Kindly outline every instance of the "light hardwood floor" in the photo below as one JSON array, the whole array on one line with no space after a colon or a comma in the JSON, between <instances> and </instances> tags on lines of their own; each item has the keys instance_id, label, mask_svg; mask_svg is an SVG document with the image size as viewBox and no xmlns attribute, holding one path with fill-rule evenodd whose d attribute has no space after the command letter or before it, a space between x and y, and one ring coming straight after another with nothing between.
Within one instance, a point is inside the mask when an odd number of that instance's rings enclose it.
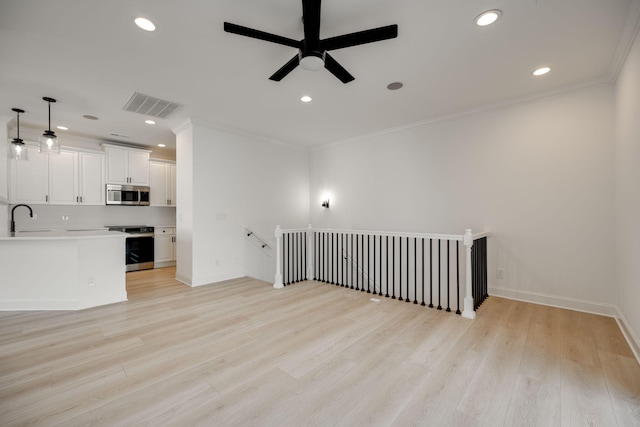
<instances>
[{"instance_id":1,"label":"light hardwood floor","mask_svg":"<svg viewBox=\"0 0 640 427\"><path fill-rule=\"evenodd\" d=\"M372 302L368 294L310 281L275 290L270 284L251 279L241 279L192 289L173 280L175 268L128 273L129 301L75 312L0 312L0 425L84 426L89 425L121 426L142 425L271 426L334 425L353 426L462 426L473 425L500 426L625 426L640 425L640 369L613 319L491 297L480 308L476 320L389 299Z\"/></svg>"}]
</instances>

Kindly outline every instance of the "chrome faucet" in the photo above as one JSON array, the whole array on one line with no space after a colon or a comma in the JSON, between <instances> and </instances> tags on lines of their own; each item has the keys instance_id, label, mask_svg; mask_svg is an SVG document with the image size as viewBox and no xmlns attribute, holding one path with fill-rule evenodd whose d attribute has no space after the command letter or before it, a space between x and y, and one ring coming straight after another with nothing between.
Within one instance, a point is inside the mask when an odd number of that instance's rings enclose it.
<instances>
[{"instance_id":1,"label":"chrome faucet","mask_svg":"<svg viewBox=\"0 0 640 427\"><path fill-rule=\"evenodd\" d=\"M15 209L21 206L28 208L30 217L33 217L33 212L31 207L25 204L18 204L13 207L11 211L11 218L10 231L11 233L15 233L15 228L14 213Z\"/></svg>"}]
</instances>

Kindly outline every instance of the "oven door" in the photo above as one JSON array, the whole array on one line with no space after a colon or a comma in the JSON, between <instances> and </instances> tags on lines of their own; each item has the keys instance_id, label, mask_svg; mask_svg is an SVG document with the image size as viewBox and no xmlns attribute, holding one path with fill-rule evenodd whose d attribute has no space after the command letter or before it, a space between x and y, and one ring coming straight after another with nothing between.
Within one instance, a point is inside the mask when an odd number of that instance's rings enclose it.
<instances>
[{"instance_id":1,"label":"oven door","mask_svg":"<svg viewBox=\"0 0 640 427\"><path fill-rule=\"evenodd\" d=\"M126 239L126 271L134 271L154 268L154 237L153 233L142 233L138 234L130 234Z\"/></svg>"}]
</instances>

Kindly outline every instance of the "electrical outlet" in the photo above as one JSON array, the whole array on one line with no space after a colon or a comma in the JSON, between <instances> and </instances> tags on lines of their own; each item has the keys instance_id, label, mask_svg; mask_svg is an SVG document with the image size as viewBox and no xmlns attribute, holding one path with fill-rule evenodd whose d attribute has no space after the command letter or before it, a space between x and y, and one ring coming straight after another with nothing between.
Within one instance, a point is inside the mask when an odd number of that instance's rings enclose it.
<instances>
[{"instance_id":1,"label":"electrical outlet","mask_svg":"<svg viewBox=\"0 0 640 427\"><path fill-rule=\"evenodd\" d=\"M496 273L497 279L504 279L504 269L497 269L497 275Z\"/></svg>"},{"instance_id":2,"label":"electrical outlet","mask_svg":"<svg viewBox=\"0 0 640 427\"><path fill-rule=\"evenodd\" d=\"M88 281L88 285L90 286L94 286L95 285L94 278L92 277L90 277Z\"/></svg>"},{"instance_id":3,"label":"electrical outlet","mask_svg":"<svg viewBox=\"0 0 640 427\"><path fill-rule=\"evenodd\" d=\"M65 220L69 220L69 216L67 215L62 215L62 220L67 221Z\"/></svg>"}]
</instances>

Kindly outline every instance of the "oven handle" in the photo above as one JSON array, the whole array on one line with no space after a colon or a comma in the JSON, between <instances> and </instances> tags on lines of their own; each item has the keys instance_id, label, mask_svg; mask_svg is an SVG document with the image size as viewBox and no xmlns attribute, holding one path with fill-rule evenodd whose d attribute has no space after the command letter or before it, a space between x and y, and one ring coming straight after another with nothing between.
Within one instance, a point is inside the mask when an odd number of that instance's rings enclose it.
<instances>
[{"instance_id":1,"label":"oven handle","mask_svg":"<svg viewBox=\"0 0 640 427\"><path fill-rule=\"evenodd\" d=\"M152 233L128 233L127 238L135 238L150 237L154 237L154 233L150 232Z\"/></svg>"}]
</instances>

